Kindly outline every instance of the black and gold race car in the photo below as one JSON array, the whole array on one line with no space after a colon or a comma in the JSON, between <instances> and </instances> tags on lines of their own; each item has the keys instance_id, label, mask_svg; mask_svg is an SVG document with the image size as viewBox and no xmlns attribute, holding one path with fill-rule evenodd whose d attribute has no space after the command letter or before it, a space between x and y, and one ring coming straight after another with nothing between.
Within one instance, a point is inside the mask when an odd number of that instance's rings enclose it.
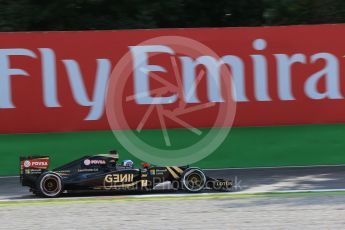
<instances>
[{"instance_id":1,"label":"black and gold race car","mask_svg":"<svg viewBox=\"0 0 345 230\"><path fill-rule=\"evenodd\" d=\"M57 197L64 193L74 191L128 191L148 191L152 190L161 183L170 182L170 188L177 190L184 190L190 192L199 192L205 189L210 189L222 191L230 189L233 182L221 179L215 179L207 176L200 168L185 166L178 167L176 166L168 166L162 167L154 166L144 163L141 168L134 168L132 160L126 160L119 164L118 162L119 156L116 151L111 151L107 154L102 154L91 156L86 156L57 168L49 171L49 157L45 156L29 156L20 158L20 181L23 186L28 186L33 193L39 196L48 197Z\"/></svg>"}]
</instances>

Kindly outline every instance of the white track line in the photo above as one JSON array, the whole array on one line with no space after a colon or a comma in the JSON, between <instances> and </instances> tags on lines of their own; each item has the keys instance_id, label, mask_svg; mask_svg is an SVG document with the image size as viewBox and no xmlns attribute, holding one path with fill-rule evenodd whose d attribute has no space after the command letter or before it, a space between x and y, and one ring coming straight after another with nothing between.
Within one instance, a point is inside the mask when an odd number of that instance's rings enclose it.
<instances>
[{"instance_id":1,"label":"white track line","mask_svg":"<svg viewBox=\"0 0 345 230\"><path fill-rule=\"evenodd\" d=\"M15 178L18 178L20 176L0 176L0 179Z\"/></svg>"},{"instance_id":2,"label":"white track line","mask_svg":"<svg viewBox=\"0 0 345 230\"><path fill-rule=\"evenodd\" d=\"M290 190L274 191L269 191L267 192L268 191L262 192L253 192L256 193L295 193L312 192L334 192L345 191L345 188L341 189L319 189L303 190Z\"/></svg>"}]
</instances>

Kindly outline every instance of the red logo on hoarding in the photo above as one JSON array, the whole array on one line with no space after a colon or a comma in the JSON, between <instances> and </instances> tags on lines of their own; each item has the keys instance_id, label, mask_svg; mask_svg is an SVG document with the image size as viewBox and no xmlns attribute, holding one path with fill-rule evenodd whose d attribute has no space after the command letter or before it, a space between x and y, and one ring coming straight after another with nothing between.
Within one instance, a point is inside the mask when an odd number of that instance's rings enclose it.
<instances>
[{"instance_id":1,"label":"red logo on hoarding","mask_svg":"<svg viewBox=\"0 0 345 230\"><path fill-rule=\"evenodd\" d=\"M345 81L343 77L345 46L343 40L345 33L345 25L320 25L318 26L305 26L241 28L183 29L88 32L36 33L20 33L0 34L0 38L5 42L0 47L0 63L8 63L0 66L0 133L57 132L91 130L108 130L109 126L106 115L104 116L107 87L111 76L111 71L128 51L134 54L134 62L128 65L135 77L123 88L127 105L126 117L130 128L145 129L159 129L164 117L168 118L165 123L167 128L180 128L187 125L176 118L176 115L183 116L195 128L212 127L216 113L204 115L200 112L194 117L188 108L201 103L210 107L202 111L211 110L221 106L221 101L226 99L217 88L217 81L208 81L202 76L198 86L200 69L215 75L222 68L226 68L231 76L235 90L232 96L238 105L234 126L296 125L301 124L319 124L345 122ZM152 47L137 46L143 41L157 37L172 36L187 37L205 45L217 53L217 57L208 53L197 56L189 53L190 47L186 44L181 50L173 40L169 43L161 41L149 44ZM162 107L167 108L154 117L144 116L146 107L150 116ZM230 85L220 81L220 88L226 87L231 91ZM180 67L179 78L174 78L176 67ZM158 102L156 108L147 106L150 102ZM139 127L135 122L144 117ZM120 81L127 76L119 75ZM159 54L154 57L152 50ZM132 68L138 63L139 68ZM310 41L315 41L311 46Z\"/></svg>"}]
</instances>

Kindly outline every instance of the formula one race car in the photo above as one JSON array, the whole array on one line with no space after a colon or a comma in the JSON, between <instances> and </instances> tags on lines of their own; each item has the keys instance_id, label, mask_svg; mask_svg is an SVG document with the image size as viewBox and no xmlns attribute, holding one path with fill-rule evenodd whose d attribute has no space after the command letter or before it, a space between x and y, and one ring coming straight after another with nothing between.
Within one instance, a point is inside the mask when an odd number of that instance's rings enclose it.
<instances>
[{"instance_id":1,"label":"formula one race car","mask_svg":"<svg viewBox=\"0 0 345 230\"><path fill-rule=\"evenodd\" d=\"M210 189L223 191L232 188L232 182L221 179L216 179L206 176L204 172L199 168L186 166L179 167L175 166L167 166L163 167L151 166L145 162L141 168L134 168L132 160L126 160L118 165L119 154L115 151L111 151L107 154L103 154L91 156L86 156L57 168L53 170L48 170L49 164L49 157L45 156L38 156L20 157L20 181L23 186L28 186L33 193L39 196L48 197L57 197L64 192L79 191L117 191L121 190L130 191L148 191L152 190L159 184L166 182L171 182L171 187L175 190L184 190L190 192L198 192L204 189Z\"/></svg>"}]
</instances>

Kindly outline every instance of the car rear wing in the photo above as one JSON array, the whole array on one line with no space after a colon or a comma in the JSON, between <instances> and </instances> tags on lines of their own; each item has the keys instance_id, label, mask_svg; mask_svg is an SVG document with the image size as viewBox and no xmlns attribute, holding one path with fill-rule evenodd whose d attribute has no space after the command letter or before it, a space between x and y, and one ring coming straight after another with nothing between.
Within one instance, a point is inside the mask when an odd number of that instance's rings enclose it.
<instances>
[{"instance_id":1,"label":"car rear wing","mask_svg":"<svg viewBox=\"0 0 345 230\"><path fill-rule=\"evenodd\" d=\"M22 181L24 176L29 175L39 175L46 171L49 167L49 157L47 156L27 156L25 157L21 156L20 159L20 180Z\"/></svg>"}]
</instances>

